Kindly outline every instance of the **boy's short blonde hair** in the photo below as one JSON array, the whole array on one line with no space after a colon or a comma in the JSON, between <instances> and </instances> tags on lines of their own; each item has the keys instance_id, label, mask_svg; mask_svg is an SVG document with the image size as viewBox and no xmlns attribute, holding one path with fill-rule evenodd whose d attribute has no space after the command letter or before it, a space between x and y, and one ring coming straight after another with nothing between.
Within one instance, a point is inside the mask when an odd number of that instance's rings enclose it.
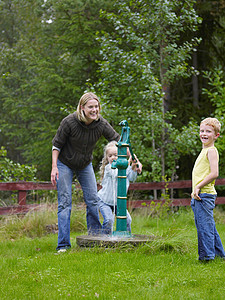
<instances>
[{"instance_id":1,"label":"boy's short blonde hair","mask_svg":"<svg viewBox=\"0 0 225 300\"><path fill-rule=\"evenodd\" d=\"M215 134L219 133L221 128L221 123L215 118L208 117L201 121L200 125L203 124L207 125L212 126L215 132Z\"/></svg>"}]
</instances>

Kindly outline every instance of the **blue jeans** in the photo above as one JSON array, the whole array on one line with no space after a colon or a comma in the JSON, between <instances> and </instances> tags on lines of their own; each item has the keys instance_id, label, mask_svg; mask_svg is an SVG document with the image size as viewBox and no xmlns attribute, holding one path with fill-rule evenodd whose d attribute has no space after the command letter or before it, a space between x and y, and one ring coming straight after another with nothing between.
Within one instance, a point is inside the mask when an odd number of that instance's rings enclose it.
<instances>
[{"instance_id":1,"label":"blue jeans","mask_svg":"<svg viewBox=\"0 0 225 300\"><path fill-rule=\"evenodd\" d=\"M198 243L198 248L199 260L213 260L216 256L225 257L225 252L219 235L217 231L215 226L215 222L213 216L213 210L215 207L215 203L216 195L209 194L205 193L201 193L199 194L201 201L193 199L191 201L191 206L194 213L195 224L197 229Z\"/></svg>"},{"instance_id":2,"label":"blue jeans","mask_svg":"<svg viewBox=\"0 0 225 300\"><path fill-rule=\"evenodd\" d=\"M105 203L101 200L98 205L99 205L99 209L103 217L102 232L104 234L111 234L113 233L114 215L114 207ZM127 209L127 231L131 232L131 225L132 219ZM116 210L116 207L115 208Z\"/></svg>"},{"instance_id":3,"label":"blue jeans","mask_svg":"<svg viewBox=\"0 0 225 300\"><path fill-rule=\"evenodd\" d=\"M101 233L101 224L99 220L98 204L99 198L97 192L97 187L96 180L93 168L92 163L83 169L74 171L64 164L58 159L57 163L59 174L59 179L57 180L58 202L58 245L57 249L64 248L71 248L70 237L70 219L72 204L72 183L74 172L82 188L83 192L84 200L86 204L86 214L88 234L92 234L95 235Z\"/></svg>"}]
</instances>

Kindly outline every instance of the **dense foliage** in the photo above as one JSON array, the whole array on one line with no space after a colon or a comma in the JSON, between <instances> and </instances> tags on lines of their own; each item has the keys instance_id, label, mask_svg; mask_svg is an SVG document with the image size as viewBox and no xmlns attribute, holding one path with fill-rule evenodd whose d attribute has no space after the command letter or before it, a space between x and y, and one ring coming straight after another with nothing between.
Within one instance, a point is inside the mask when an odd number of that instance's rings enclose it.
<instances>
[{"instance_id":1,"label":"dense foliage","mask_svg":"<svg viewBox=\"0 0 225 300\"><path fill-rule=\"evenodd\" d=\"M186 1L142 0L137 1L83 0L76 1L68 0L0 0L0 136L1 146L5 146L10 161L37 166L39 180L49 180L51 164L51 141L62 118L75 109L78 101L83 92L93 89L100 97L103 105L103 114L120 133L119 122L123 119L127 119L131 128L131 140L134 150L144 165L144 171L140 180L160 180L166 175L171 178L190 179L190 172L195 155L200 148L198 140L198 124L201 119L210 115L217 116L223 124L224 95L224 13L225 1L193 0ZM100 140L94 154L94 164L97 171L105 140ZM220 153L224 154L225 140L222 136L218 142ZM221 156L221 165L225 165L225 159Z\"/></svg>"},{"instance_id":2,"label":"dense foliage","mask_svg":"<svg viewBox=\"0 0 225 300\"><path fill-rule=\"evenodd\" d=\"M1 147L0 152L0 182L21 181L35 181L36 179L36 174L37 170L34 166L30 166L14 162L8 158L7 157L7 151L3 148L5 147Z\"/></svg>"},{"instance_id":3,"label":"dense foliage","mask_svg":"<svg viewBox=\"0 0 225 300\"><path fill-rule=\"evenodd\" d=\"M104 31L97 34L100 41L103 59L100 63L100 81L96 87L102 95L107 95L106 105L107 109L107 118L117 122L124 117L130 121L130 126L134 124L132 134L133 141L140 141L134 147L144 165L146 171L143 173L145 180L159 181L166 175L174 179L176 174L176 167L181 153L195 153L196 137L192 138L196 128L192 122L179 130L172 124L179 111L169 111L171 85L180 77L188 77L199 72L187 64L201 39L191 36L189 32L195 32L201 21L193 8L194 1L167 1L150 1L116 1L113 12L104 12L100 14L109 21L113 29L109 32ZM181 36L187 33L187 39L181 42Z\"/></svg>"}]
</instances>

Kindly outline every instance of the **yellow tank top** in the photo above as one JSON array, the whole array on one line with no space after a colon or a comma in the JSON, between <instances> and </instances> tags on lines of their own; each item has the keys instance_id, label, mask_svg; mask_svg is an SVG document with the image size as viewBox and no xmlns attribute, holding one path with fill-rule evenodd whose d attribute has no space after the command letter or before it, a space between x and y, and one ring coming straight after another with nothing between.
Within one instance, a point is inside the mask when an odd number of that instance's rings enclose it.
<instances>
[{"instance_id":1,"label":"yellow tank top","mask_svg":"<svg viewBox=\"0 0 225 300\"><path fill-rule=\"evenodd\" d=\"M196 160L194 166L192 173L192 191L194 191L194 189L198 183L200 183L209 173L210 175L210 166L209 161L207 156L208 150L212 148L215 149L217 154L218 160L219 162L219 155L217 150L216 147L212 146L214 147L204 148L203 148ZM202 188L201 189L200 193L216 194L216 191L214 186L215 184L215 180L213 180L213 181L209 183Z\"/></svg>"}]
</instances>

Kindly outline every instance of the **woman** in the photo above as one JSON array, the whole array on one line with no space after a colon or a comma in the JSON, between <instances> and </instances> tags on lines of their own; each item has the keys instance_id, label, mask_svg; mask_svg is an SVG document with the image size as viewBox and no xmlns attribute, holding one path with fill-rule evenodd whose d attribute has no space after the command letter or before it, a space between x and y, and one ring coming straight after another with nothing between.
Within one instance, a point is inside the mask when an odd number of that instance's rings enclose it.
<instances>
[{"instance_id":1,"label":"woman","mask_svg":"<svg viewBox=\"0 0 225 300\"><path fill-rule=\"evenodd\" d=\"M57 184L58 198L58 244L57 249L61 252L71 247L70 238L70 218L72 203L72 180L75 173L83 192L84 200L86 204L86 214L88 234L95 235L101 233L101 224L99 220L97 186L94 172L92 164L92 154L95 144L102 135L109 141L115 140L118 141L120 136L103 117L99 114L101 109L98 97L93 93L85 93L81 98L77 107L77 111L64 118L61 123L53 140L51 181L53 185Z\"/></svg>"}]
</instances>

